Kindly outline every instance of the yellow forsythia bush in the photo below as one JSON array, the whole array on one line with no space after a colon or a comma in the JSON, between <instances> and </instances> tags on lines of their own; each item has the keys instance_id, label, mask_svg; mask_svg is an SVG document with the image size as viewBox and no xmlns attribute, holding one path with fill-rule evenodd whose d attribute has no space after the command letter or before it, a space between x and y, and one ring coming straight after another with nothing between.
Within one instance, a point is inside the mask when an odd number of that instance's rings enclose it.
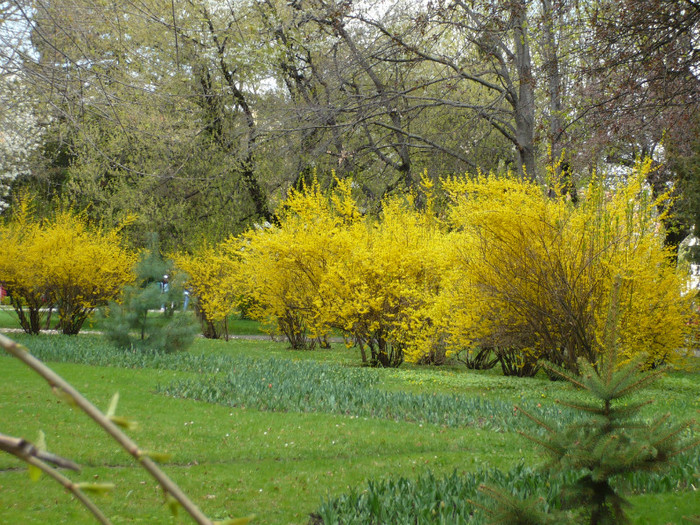
<instances>
[{"instance_id":1,"label":"yellow forsythia bush","mask_svg":"<svg viewBox=\"0 0 700 525\"><path fill-rule=\"evenodd\" d=\"M195 255L177 254L172 256L176 266L187 274L187 290L195 299L196 309L202 325L202 330L204 335L211 338L218 338L223 330L224 335L228 337L227 318L238 309L243 293L240 266L240 258L235 240L228 243L213 247L208 245Z\"/></svg>"},{"instance_id":2,"label":"yellow forsythia bush","mask_svg":"<svg viewBox=\"0 0 700 525\"><path fill-rule=\"evenodd\" d=\"M122 287L133 280L133 267L137 257L122 245L119 228L108 230L90 227L85 216L69 211L58 212L52 219L43 221L33 220L28 212L27 204L19 206L20 212L3 229L0 235L3 248L0 258L0 280L7 289L25 331L36 333L42 327L31 319L25 325L23 309L28 308L31 317L39 318L41 309L55 305L59 316L61 330L66 334L77 334L86 319L95 308L117 297Z\"/></svg>"},{"instance_id":3,"label":"yellow forsythia bush","mask_svg":"<svg viewBox=\"0 0 700 525\"><path fill-rule=\"evenodd\" d=\"M293 348L310 348L331 329L326 316L318 311L323 303L319 295L328 268L333 261L347 253L352 243L347 231L360 217L355 201L351 198L351 181L337 181L337 186L328 196L322 191L317 181L300 191L292 190L278 215L279 224L255 228L235 241L231 241L240 253L244 286L251 301L250 315L270 328L284 334Z\"/></svg>"},{"instance_id":4,"label":"yellow forsythia bush","mask_svg":"<svg viewBox=\"0 0 700 525\"><path fill-rule=\"evenodd\" d=\"M283 205L276 224L258 227L201 255L201 266L181 264L192 276L192 287L202 299L211 318L229 311L242 294L250 298L252 316L286 335L293 347L306 348L332 330L341 331L358 343L365 364L395 367L403 361L438 363L455 354L470 367L492 366L497 358L507 375L534 375L542 358L576 371L579 358L595 363L602 349L614 282L620 282L618 311L620 354L624 360L644 354L650 367L677 359L684 345L691 298L683 296L686 273L675 268L663 243L659 206L644 183L651 165L639 165L635 174L612 190L595 178L585 189L579 204L548 197L540 186L508 176L457 178L442 181L448 201L442 217L434 207L432 183L424 179L420 207L414 195L384 200L379 216L360 215L350 181L338 181L334 190L325 193L316 182L300 191L292 191Z\"/></svg>"},{"instance_id":5,"label":"yellow forsythia bush","mask_svg":"<svg viewBox=\"0 0 700 525\"><path fill-rule=\"evenodd\" d=\"M439 223L433 218L430 206L420 211L416 210L414 199L410 196L405 198L390 198L383 203L381 215L376 219L368 218L349 227L350 249L332 261L322 282L320 297L323 307L318 310L328 325L338 328L353 336L360 349L363 361L374 366L399 366L409 350L416 354L416 360L429 358L440 362L440 356L434 356L435 348L415 350L414 340L430 321L425 316L426 306L430 304L439 287L444 268L441 262L445 249Z\"/></svg>"},{"instance_id":6,"label":"yellow forsythia bush","mask_svg":"<svg viewBox=\"0 0 700 525\"><path fill-rule=\"evenodd\" d=\"M675 360L684 346L691 298L682 296L686 273L675 268L663 243L658 203L644 183L649 172L650 163L638 165L636 173L612 192L598 179L590 183L581 202L576 206L566 200L549 198L534 184L508 177L496 178L452 179L444 183L451 198L450 221L457 234L453 243L457 256L445 280L435 307L435 322L450 335L450 343L454 349L470 345L487 346L497 352L506 373L530 375L537 371L537 360L543 358L575 371L579 357L595 363L602 349L614 281L619 278L621 285L618 309L620 354L627 359L646 353L649 367Z\"/></svg>"},{"instance_id":7,"label":"yellow forsythia bush","mask_svg":"<svg viewBox=\"0 0 700 525\"><path fill-rule=\"evenodd\" d=\"M43 266L45 253L41 253L35 240L39 230L39 225L31 219L30 203L22 200L8 222L0 227L0 283L8 292L10 302L18 316L21 326L26 333L37 333L46 325L48 289Z\"/></svg>"}]
</instances>

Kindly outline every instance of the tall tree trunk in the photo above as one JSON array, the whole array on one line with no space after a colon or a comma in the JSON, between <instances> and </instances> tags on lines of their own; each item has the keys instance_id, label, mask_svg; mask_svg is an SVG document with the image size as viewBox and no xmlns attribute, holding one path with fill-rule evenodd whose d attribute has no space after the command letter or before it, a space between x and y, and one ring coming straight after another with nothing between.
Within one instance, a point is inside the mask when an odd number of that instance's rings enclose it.
<instances>
[{"instance_id":1,"label":"tall tree trunk","mask_svg":"<svg viewBox=\"0 0 700 525\"><path fill-rule=\"evenodd\" d=\"M550 162L554 163L560 158L563 149L561 141L563 131L562 112L561 76L559 64L558 49L555 33L555 25L556 15L551 0L542 0L544 40L543 46L544 62L543 66L547 79L549 110L549 144L551 151Z\"/></svg>"},{"instance_id":2,"label":"tall tree trunk","mask_svg":"<svg viewBox=\"0 0 700 525\"><path fill-rule=\"evenodd\" d=\"M531 180L535 180L537 176L536 170L534 133L535 125L535 82L532 72L532 67L527 28L527 1L520 0L512 4L511 13L514 31L516 69L518 74L518 95L515 106L516 141L518 168L522 176Z\"/></svg>"},{"instance_id":3,"label":"tall tree trunk","mask_svg":"<svg viewBox=\"0 0 700 525\"><path fill-rule=\"evenodd\" d=\"M218 55L218 64L222 75L231 92L235 103L243 113L245 120L247 132L247 140L241 161L241 173L245 187L252 201L257 217L269 221L273 218L268 205L266 196L256 176L254 152L257 138L257 127L253 112L244 93L239 87L232 73L235 69L225 62L225 40L220 40L209 13L205 8L203 12Z\"/></svg>"}]
</instances>

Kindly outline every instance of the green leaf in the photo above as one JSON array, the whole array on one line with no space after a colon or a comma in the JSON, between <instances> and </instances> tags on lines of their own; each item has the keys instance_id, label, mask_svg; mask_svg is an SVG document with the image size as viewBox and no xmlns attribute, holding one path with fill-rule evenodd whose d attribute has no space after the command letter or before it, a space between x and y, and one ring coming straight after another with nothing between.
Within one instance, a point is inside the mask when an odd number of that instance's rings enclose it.
<instances>
[{"instance_id":1,"label":"green leaf","mask_svg":"<svg viewBox=\"0 0 700 525\"><path fill-rule=\"evenodd\" d=\"M82 482L76 484L76 487L85 492L88 492L93 494L106 495L115 488L115 485L111 483L96 483Z\"/></svg>"},{"instance_id":2,"label":"green leaf","mask_svg":"<svg viewBox=\"0 0 700 525\"><path fill-rule=\"evenodd\" d=\"M168 506L173 516L177 517L179 512L180 504L172 495L168 494L166 496L166 503Z\"/></svg>"},{"instance_id":3,"label":"green leaf","mask_svg":"<svg viewBox=\"0 0 700 525\"><path fill-rule=\"evenodd\" d=\"M171 459L172 455L167 453L163 453L152 451L141 451L140 454L141 457L145 456L148 457L154 461L160 463L168 461Z\"/></svg>"},{"instance_id":4,"label":"green leaf","mask_svg":"<svg viewBox=\"0 0 700 525\"><path fill-rule=\"evenodd\" d=\"M246 525L255 519L256 515L251 515L247 517L229 519L221 521L214 521L214 525Z\"/></svg>"},{"instance_id":5,"label":"green leaf","mask_svg":"<svg viewBox=\"0 0 700 525\"><path fill-rule=\"evenodd\" d=\"M39 468L29 463L28 467L28 471L30 479L30 480L35 482L39 480L41 476L42 472Z\"/></svg>"},{"instance_id":6,"label":"green leaf","mask_svg":"<svg viewBox=\"0 0 700 525\"><path fill-rule=\"evenodd\" d=\"M75 399L63 390L56 386L52 386L52 390L55 396L61 401L66 402L69 406L74 407L78 406Z\"/></svg>"},{"instance_id":7,"label":"green leaf","mask_svg":"<svg viewBox=\"0 0 700 525\"><path fill-rule=\"evenodd\" d=\"M47 449L44 431L39 430L37 438L35 445L36 449L41 452L45 452ZM28 467L28 471L30 479L35 482L39 480L43 471L38 467L29 463Z\"/></svg>"},{"instance_id":8,"label":"green leaf","mask_svg":"<svg viewBox=\"0 0 700 525\"><path fill-rule=\"evenodd\" d=\"M119 399L119 394L117 391L113 396L107 411L105 415L109 418L111 419L115 414Z\"/></svg>"},{"instance_id":9,"label":"green leaf","mask_svg":"<svg viewBox=\"0 0 700 525\"><path fill-rule=\"evenodd\" d=\"M39 452L46 452L47 448L45 436L44 432L40 430L38 434L37 440L35 446Z\"/></svg>"},{"instance_id":10,"label":"green leaf","mask_svg":"<svg viewBox=\"0 0 700 525\"><path fill-rule=\"evenodd\" d=\"M130 420L124 417L118 416L109 416L110 421L119 426L128 430L134 430L139 427L137 421Z\"/></svg>"}]
</instances>

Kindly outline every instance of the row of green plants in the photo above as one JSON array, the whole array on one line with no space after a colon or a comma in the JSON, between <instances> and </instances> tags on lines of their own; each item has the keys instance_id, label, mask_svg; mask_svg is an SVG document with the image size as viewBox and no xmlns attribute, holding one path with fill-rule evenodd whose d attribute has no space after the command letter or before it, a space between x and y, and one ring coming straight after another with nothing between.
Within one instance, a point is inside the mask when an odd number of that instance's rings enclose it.
<instances>
[{"instance_id":1,"label":"row of green plants","mask_svg":"<svg viewBox=\"0 0 700 525\"><path fill-rule=\"evenodd\" d=\"M436 476L429 471L416 478L385 479L368 482L366 487L353 489L335 498L326 500L312 515L311 524L376 525L390 523L412 523L418 525L448 524L455 525L480 525L487 522L487 517L475 503L487 504L486 497L478 491L483 483L494 484L522 499L534 496L543 497L545 508L556 507L558 495L562 486L562 480L548 477L540 472L520 464L507 472L492 468L483 468L473 472L454 472L450 475ZM576 473L570 473L569 477L573 479Z\"/></svg>"},{"instance_id":2,"label":"row of green plants","mask_svg":"<svg viewBox=\"0 0 700 525\"><path fill-rule=\"evenodd\" d=\"M197 373L193 377L174 380L168 384L157 386L157 392L165 395L258 410L293 412L320 412L436 424L451 427L476 426L498 431L515 431L535 427L525 418L518 418L512 404L503 401L452 394L395 392L382 389L380 377L376 371L360 368L334 366L314 361L298 361L278 358L262 359L241 355L207 355L187 353L172 354L132 350L128 351L102 343L99 339L85 337L60 344L53 339L32 339L32 350L41 360L127 368L151 368ZM543 417L554 417L567 420L572 416L567 409L550 405L537 406L537 401L524 401L523 405Z\"/></svg>"},{"instance_id":3,"label":"row of green plants","mask_svg":"<svg viewBox=\"0 0 700 525\"><path fill-rule=\"evenodd\" d=\"M557 476L520 464L505 472L499 469L486 467L473 472L455 472L447 475L437 476L429 470L416 478L385 478L369 481L365 487L355 487L345 493L333 498L327 498L311 515L310 524L376 525L391 523L411 523L417 525L480 525L491 522L489 516L481 508L490 506L493 502L478 488L486 484L494 486L520 500L540 499L541 511L547 512L561 508L561 494L563 488L574 483L581 472L568 471ZM631 474L620 480L631 494L647 494L689 490L696 479L696 466L700 458L700 453L687 452L677 458L666 472L657 474Z\"/></svg>"},{"instance_id":4,"label":"row of green plants","mask_svg":"<svg viewBox=\"0 0 700 525\"><path fill-rule=\"evenodd\" d=\"M527 420L518 419L511 404L500 401L446 394L418 394L386 391L354 384L349 381L335 382L332 377L326 378L323 371L306 366L299 366L277 360L262 363L261 373L248 374L241 368L223 378L213 377L179 380L158 388L158 392L171 396L191 399L230 406L272 411L320 412L432 424L450 427L474 426L497 431L512 431L530 426ZM559 418L568 419L563 410L549 407L536 407L534 403L527 403L536 413L551 414L556 413ZM320 373L316 378L305 379L305 373Z\"/></svg>"}]
</instances>

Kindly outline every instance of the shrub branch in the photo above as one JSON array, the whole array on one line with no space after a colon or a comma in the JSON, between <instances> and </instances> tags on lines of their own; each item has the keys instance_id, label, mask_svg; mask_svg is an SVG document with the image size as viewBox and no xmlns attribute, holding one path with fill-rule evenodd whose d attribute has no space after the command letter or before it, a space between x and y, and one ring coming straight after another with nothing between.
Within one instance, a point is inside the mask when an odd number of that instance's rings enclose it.
<instances>
[{"instance_id":1,"label":"shrub branch","mask_svg":"<svg viewBox=\"0 0 700 525\"><path fill-rule=\"evenodd\" d=\"M99 425L132 456L139 461L143 467L161 486L166 493L171 495L196 522L201 525L213 525L212 521L207 518L202 512L166 474L158 468L154 461L133 441L126 435L104 414L77 391L70 384L39 360L30 354L26 348L0 333L0 346L13 356L21 361L46 380L52 389L61 391L78 407ZM56 475L65 480L73 487L71 482L33 455L26 455L25 457L19 456L23 460L40 468L55 479L68 488ZM92 511L91 504L87 506ZM44 468L51 469L51 473ZM76 495L85 504L83 499ZM45 468L36 463L41 463ZM109 523L107 520L101 523Z\"/></svg>"}]
</instances>

